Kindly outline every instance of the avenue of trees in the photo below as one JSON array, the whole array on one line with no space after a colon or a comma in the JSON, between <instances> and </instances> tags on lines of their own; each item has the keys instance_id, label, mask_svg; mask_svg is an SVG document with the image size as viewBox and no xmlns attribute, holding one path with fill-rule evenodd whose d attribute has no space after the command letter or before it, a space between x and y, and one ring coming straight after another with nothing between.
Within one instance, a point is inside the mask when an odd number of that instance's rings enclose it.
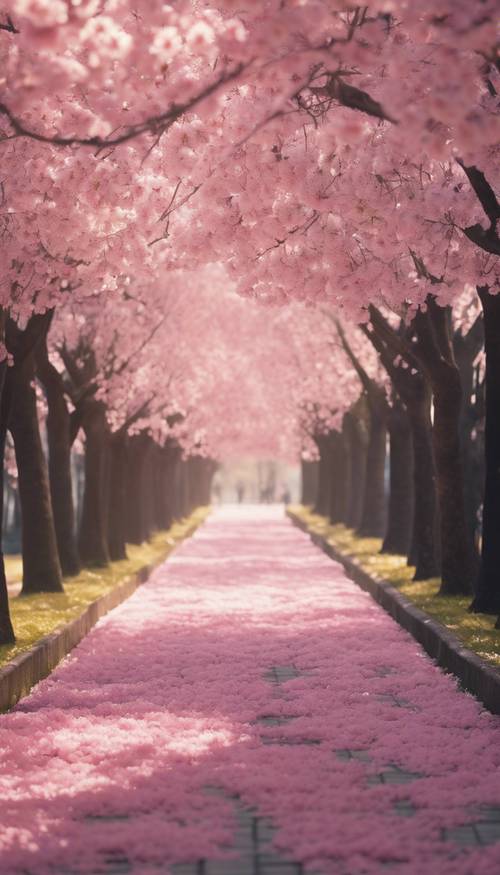
<instances>
[{"instance_id":1,"label":"avenue of trees","mask_svg":"<svg viewBox=\"0 0 500 875\"><path fill-rule=\"evenodd\" d=\"M97 0L3 0L0 4L0 108L2 281L0 287L0 432L4 457L14 445L22 519L23 593L60 589L64 575L123 556L126 542L142 540L207 499L217 458L247 452L303 459L304 501L331 519L384 539L383 550L407 554L417 580L439 575L446 595L470 593L472 611L500 613L500 255L498 10L496 0L377 0L362 6L338 0ZM74 518L71 454L76 441L84 456L84 497L79 525ZM12 640L5 575L0 570L0 644Z\"/></svg>"}]
</instances>

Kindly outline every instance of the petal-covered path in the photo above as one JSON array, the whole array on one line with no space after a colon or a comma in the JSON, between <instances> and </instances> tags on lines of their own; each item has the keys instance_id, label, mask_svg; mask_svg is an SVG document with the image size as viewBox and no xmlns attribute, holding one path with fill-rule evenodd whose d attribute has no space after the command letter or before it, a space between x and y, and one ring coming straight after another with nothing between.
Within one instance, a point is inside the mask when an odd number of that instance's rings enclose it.
<instances>
[{"instance_id":1,"label":"petal-covered path","mask_svg":"<svg viewBox=\"0 0 500 875\"><path fill-rule=\"evenodd\" d=\"M500 872L500 721L486 713L431 662L416 643L276 508L219 509L131 599L105 617L64 663L11 713L0 717L0 872L4 875L61 875L65 873L172 873L192 875L298 875L309 871L326 875L369 875L386 871L398 875L489 875Z\"/></svg>"}]
</instances>

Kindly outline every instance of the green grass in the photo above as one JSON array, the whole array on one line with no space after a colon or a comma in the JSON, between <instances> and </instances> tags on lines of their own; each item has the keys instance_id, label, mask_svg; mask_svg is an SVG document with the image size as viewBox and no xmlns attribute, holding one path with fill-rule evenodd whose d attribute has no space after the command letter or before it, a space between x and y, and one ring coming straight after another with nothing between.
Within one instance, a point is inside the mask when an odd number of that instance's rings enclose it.
<instances>
[{"instance_id":1,"label":"green grass","mask_svg":"<svg viewBox=\"0 0 500 875\"><path fill-rule=\"evenodd\" d=\"M311 510L302 506L289 508L307 525L309 530L321 535L342 553L357 560L363 569L384 579L397 589L421 609L447 627L462 640L465 645L487 661L500 667L500 630L494 629L496 618L488 615L468 613L471 596L438 596L441 581L437 578L416 582L412 581L414 569L406 564L406 557L399 555L380 554L382 541L378 538L363 538L358 536L351 530L342 525L332 525L323 517L313 514Z\"/></svg>"},{"instance_id":2,"label":"green grass","mask_svg":"<svg viewBox=\"0 0 500 875\"><path fill-rule=\"evenodd\" d=\"M15 644L0 647L0 667L30 648L39 640L80 615L88 605L117 586L144 566L166 558L178 542L184 539L193 523L201 524L208 512L208 508L200 508L188 518L174 525L167 531L156 533L151 540L139 546L127 545L128 559L115 562L102 569L84 569L79 575L64 580L64 593L47 593L10 598L11 617L17 639ZM19 557L7 557L6 573L10 584L22 578L22 563Z\"/></svg>"}]
</instances>

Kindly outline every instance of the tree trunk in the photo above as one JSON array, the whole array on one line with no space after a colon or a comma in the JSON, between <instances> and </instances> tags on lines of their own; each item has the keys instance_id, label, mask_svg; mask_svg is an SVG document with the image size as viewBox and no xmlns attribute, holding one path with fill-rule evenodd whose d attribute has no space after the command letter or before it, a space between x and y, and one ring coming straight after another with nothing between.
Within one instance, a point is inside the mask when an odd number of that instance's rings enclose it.
<instances>
[{"instance_id":1,"label":"tree trunk","mask_svg":"<svg viewBox=\"0 0 500 875\"><path fill-rule=\"evenodd\" d=\"M318 461L311 461L301 458L301 504L304 506L314 506L317 497L318 477Z\"/></svg>"},{"instance_id":2,"label":"tree trunk","mask_svg":"<svg viewBox=\"0 0 500 875\"><path fill-rule=\"evenodd\" d=\"M329 517L331 524L346 523L349 504L349 494L351 475L350 471L351 463L350 449L343 430L340 432L331 432L331 453L332 457L331 470L330 506Z\"/></svg>"},{"instance_id":3,"label":"tree trunk","mask_svg":"<svg viewBox=\"0 0 500 875\"><path fill-rule=\"evenodd\" d=\"M463 485L462 453L460 443L459 426L462 397L460 378L457 368L450 368L448 379L434 390L434 411L433 440L436 464L441 544L441 583L440 594L447 595L468 594L471 590L471 563L468 545L468 534L465 519L465 509Z\"/></svg>"},{"instance_id":4,"label":"tree trunk","mask_svg":"<svg viewBox=\"0 0 500 875\"><path fill-rule=\"evenodd\" d=\"M78 574L81 566L78 553L72 489L71 466L71 443L70 414L66 403L64 389L61 376L48 358L46 336L38 345L35 353L37 374L44 388L48 407L47 422L47 432L49 455L49 482L58 550L63 574L69 576Z\"/></svg>"},{"instance_id":5,"label":"tree trunk","mask_svg":"<svg viewBox=\"0 0 500 875\"><path fill-rule=\"evenodd\" d=\"M385 486L385 470L387 430L385 417L381 416L370 407L370 425L368 442L362 519L358 531L359 535L367 537L383 537L386 523Z\"/></svg>"},{"instance_id":6,"label":"tree trunk","mask_svg":"<svg viewBox=\"0 0 500 875\"><path fill-rule=\"evenodd\" d=\"M170 528L178 517L177 485L178 475L177 473L181 455L181 449L175 441L168 439L163 451L166 458L166 510L167 512L165 528Z\"/></svg>"},{"instance_id":7,"label":"tree trunk","mask_svg":"<svg viewBox=\"0 0 500 875\"><path fill-rule=\"evenodd\" d=\"M186 461L186 510L185 515L189 516L193 510L200 502L200 459L196 456L190 456Z\"/></svg>"},{"instance_id":8,"label":"tree trunk","mask_svg":"<svg viewBox=\"0 0 500 875\"><path fill-rule=\"evenodd\" d=\"M108 547L110 559L114 561L127 559L126 542L126 531L125 510L127 506L126 476L127 470L127 434L122 432L117 432L111 436L110 443L109 474L108 530Z\"/></svg>"},{"instance_id":9,"label":"tree trunk","mask_svg":"<svg viewBox=\"0 0 500 875\"><path fill-rule=\"evenodd\" d=\"M108 539L109 463L109 434L103 402L92 400L86 401L83 416L83 427L86 439L85 454L85 485L79 539L79 547L81 558L85 565L93 567L103 567L109 563Z\"/></svg>"},{"instance_id":10,"label":"tree trunk","mask_svg":"<svg viewBox=\"0 0 500 875\"><path fill-rule=\"evenodd\" d=\"M471 562L468 547L468 535L466 526L463 481L462 454L460 443L460 427L462 396L460 376L454 357L451 333L451 309L439 306L432 294L426 298L427 309L418 311L413 321L416 331L416 342L414 348L432 386L434 402L434 420L432 433L436 473L437 494L439 511L441 567L441 595L468 594L471 590Z\"/></svg>"},{"instance_id":11,"label":"tree trunk","mask_svg":"<svg viewBox=\"0 0 500 875\"><path fill-rule=\"evenodd\" d=\"M152 485L153 491L154 528L161 531L167 528L168 508L167 481L167 460L165 450L166 449L155 444L152 451L152 459L153 481Z\"/></svg>"},{"instance_id":12,"label":"tree trunk","mask_svg":"<svg viewBox=\"0 0 500 875\"><path fill-rule=\"evenodd\" d=\"M481 381L479 367L476 363L476 359L484 344L484 327L482 315L477 317L474 323L465 334L458 330L454 332L453 345L455 358L460 374L463 396L460 421L460 439L463 463L465 512L469 549L474 568L474 578L478 575L480 558L479 551L479 527L480 511L483 499L484 469L484 435L482 429L484 417L484 386Z\"/></svg>"},{"instance_id":13,"label":"tree trunk","mask_svg":"<svg viewBox=\"0 0 500 875\"><path fill-rule=\"evenodd\" d=\"M40 436L35 390L33 386L35 374L33 350L7 371L5 390L11 398L9 421L9 429L13 437L19 477L19 491L22 515L23 595L42 592L63 592L62 576L58 553L50 493L47 465Z\"/></svg>"},{"instance_id":14,"label":"tree trunk","mask_svg":"<svg viewBox=\"0 0 500 875\"><path fill-rule=\"evenodd\" d=\"M500 539L498 530L500 517L500 295L489 295L488 288L477 289L483 306L484 321L486 365L485 388L485 481L481 559L476 592L471 607L471 611L492 614L500 613Z\"/></svg>"},{"instance_id":15,"label":"tree trunk","mask_svg":"<svg viewBox=\"0 0 500 875\"><path fill-rule=\"evenodd\" d=\"M326 434L318 434L313 437L318 448L319 455L318 478L318 486L316 503L314 507L314 513L328 518L330 501L331 477L331 460L329 436Z\"/></svg>"},{"instance_id":16,"label":"tree trunk","mask_svg":"<svg viewBox=\"0 0 500 875\"><path fill-rule=\"evenodd\" d=\"M423 396L409 400L407 406L412 435L413 460L414 505L412 539L408 560L410 565L415 565L414 581L425 580L438 575L439 571L436 547L436 493L434 459L432 440L432 426L430 416L430 394L428 388Z\"/></svg>"},{"instance_id":17,"label":"tree trunk","mask_svg":"<svg viewBox=\"0 0 500 875\"><path fill-rule=\"evenodd\" d=\"M133 436L129 441L127 485L127 542L134 544L141 544L148 540L151 535L153 526L152 520L153 492L151 468L152 441L146 433Z\"/></svg>"},{"instance_id":18,"label":"tree trunk","mask_svg":"<svg viewBox=\"0 0 500 875\"><path fill-rule=\"evenodd\" d=\"M15 635L10 616L8 593L3 552L0 549L0 646L15 643ZM7 423L7 412L4 403L3 389L6 375L7 364L5 360L0 363L0 454L1 466L0 489L0 518L1 530L3 533L4 495L4 468L5 446ZM2 310L0 317L0 330L3 336L4 319Z\"/></svg>"},{"instance_id":19,"label":"tree trunk","mask_svg":"<svg viewBox=\"0 0 500 875\"><path fill-rule=\"evenodd\" d=\"M381 552L407 555L409 551L412 531L414 498L413 493L413 451L410 425L406 411L399 399L395 398L388 417L388 425L390 441L390 485L387 529Z\"/></svg>"},{"instance_id":20,"label":"tree trunk","mask_svg":"<svg viewBox=\"0 0 500 875\"><path fill-rule=\"evenodd\" d=\"M349 503L346 518L346 526L356 530L360 526L363 510L363 499L365 486L367 451L367 432L362 419L360 406L358 404L344 417L344 423L350 448L351 463L350 468Z\"/></svg>"},{"instance_id":21,"label":"tree trunk","mask_svg":"<svg viewBox=\"0 0 500 875\"><path fill-rule=\"evenodd\" d=\"M187 459L181 458L178 471L179 471L179 501L181 512L181 519L185 519L190 513L189 502L189 482L188 478L189 476Z\"/></svg>"}]
</instances>

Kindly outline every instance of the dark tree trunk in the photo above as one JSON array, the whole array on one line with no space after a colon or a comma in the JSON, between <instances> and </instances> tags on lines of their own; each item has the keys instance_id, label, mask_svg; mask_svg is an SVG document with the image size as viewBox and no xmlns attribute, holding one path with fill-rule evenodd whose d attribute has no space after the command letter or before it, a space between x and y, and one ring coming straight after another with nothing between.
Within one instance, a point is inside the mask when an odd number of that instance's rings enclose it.
<instances>
[{"instance_id":1,"label":"dark tree trunk","mask_svg":"<svg viewBox=\"0 0 500 875\"><path fill-rule=\"evenodd\" d=\"M387 529L381 552L407 555L409 551L412 532L414 499L413 492L413 451L410 425L406 411L400 400L396 397L389 413L388 424L390 443L390 485Z\"/></svg>"},{"instance_id":2,"label":"dark tree trunk","mask_svg":"<svg viewBox=\"0 0 500 875\"><path fill-rule=\"evenodd\" d=\"M38 345L35 353L37 374L44 388L48 407L47 424L47 432L49 455L49 482L58 550L63 574L68 576L77 575L81 568L77 545L74 507L73 502L71 470L71 417L66 403L62 377L51 363L48 356L46 337Z\"/></svg>"},{"instance_id":3,"label":"dark tree trunk","mask_svg":"<svg viewBox=\"0 0 500 875\"><path fill-rule=\"evenodd\" d=\"M347 357L358 376L364 390L369 424L369 432L363 496L363 509L358 534L369 537L382 537L385 531L386 521L385 471L388 405L384 389L370 377L351 347L340 323L337 323L337 332Z\"/></svg>"},{"instance_id":4,"label":"dark tree trunk","mask_svg":"<svg viewBox=\"0 0 500 875\"><path fill-rule=\"evenodd\" d=\"M42 592L63 592L62 576L58 553L51 501L47 466L40 435L35 391L33 387L35 375L33 350L20 361L9 368L6 379L5 391L10 397L9 429L13 438L19 477L19 491L22 515L23 595ZM13 326L14 333L19 330Z\"/></svg>"},{"instance_id":5,"label":"dark tree trunk","mask_svg":"<svg viewBox=\"0 0 500 875\"><path fill-rule=\"evenodd\" d=\"M428 375L433 390L434 408L434 419L432 433L434 452L439 513L441 568L441 595L468 594L471 590L471 559L468 547L468 536L465 518L465 507L463 483L462 452L460 442L460 430L462 391L459 371L454 358L451 334L451 309L438 306L434 297L428 295L426 312L419 311L413 320L417 334L416 353Z\"/></svg>"},{"instance_id":6,"label":"dark tree trunk","mask_svg":"<svg viewBox=\"0 0 500 875\"><path fill-rule=\"evenodd\" d=\"M366 463L366 468L362 518L358 531L359 535L367 537L382 537L385 531L386 519L385 486L385 474L386 448L387 431L386 418L370 407L370 419L369 434Z\"/></svg>"},{"instance_id":7,"label":"dark tree trunk","mask_svg":"<svg viewBox=\"0 0 500 875\"><path fill-rule=\"evenodd\" d=\"M155 444L152 451L153 488L154 514L154 528L158 530L163 530L168 528L168 521L169 511L168 507L167 460L165 449Z\"/></svg>"},{"instance_id":8,"label":"dark tree trunk","mask_svg":"<svg viewBox=\"0 0 500 875\"><path fill-rule=\"evenodd\" d=\"M455 332L453 342L455 357L460 374L463 396L460 423L460 436L463 462L465 511L468 535L469 551L472 558L476 578L479 570L479 526L480 510L483 499L484 469L484 437L482 427L484 416L484 388L480 376L480 369L475 361L484 344L484 326L482 316L478 316L474 323L464 335L460 330Z\"/></svg>"},{"instance_id":9,"label":"dark tree trunk","mask_svg":"<svg viewBox=\"0 0 500 875\"><path fill-rule=\"evenodd\" d=\"M178 468L178 486L179 494L178 498L179 502L180 519L183 520L189 515L189 492L188 473L187 458L181 458Z\"/></svg>"},{"instance_id":10,"label":"dark tree trunk","mask_svg":"<svg viewBox=\"0 0 500 875\"><path fill-rule=\"evenodd\" d=\"M156 529L155 508L155 501L157 474L155 470L155 460L156 444L150 436L146 434L146 442L144 468L144 474L141 492L143 519L144 541L148 541Z\"/></svg>"},{"instance_id":11,"label":"dark tree trunk","mask_svg":"<svg viewBox=\"0 0 500 875\"><path fill-rule=\"evenodd\" d=\"M215 470L213 460L200 456L192 456L188 461L189 483L189 513L193 512L196 508L210 504L211 481Z\"/></svg>"},{"instance_id":12,"label":"dark tree trunk","mask_svg":"<svg viewBox=\"0 0 500 875\"><path fill-rule=\"evenodd\" d=\"M350 448L351 461L350 470L349 505L347 510L346 521L347 527L356 529L360 526L363 510L363 500L365 485L367 450L367 434L360 405L355 405L354 409L347 414L344 421Z\"/></svg>"},{"instance_id":13,"label":"dark tree trunk","mask_svg":"<svg viewBox=\"0 0 500 875\"><path fill-rule=\"evenodd\" d=\"M180 446L174 444L172 451L172 460L170 472L170 490L172 514L172 518L175 523L183 519L184 512L184 489L182 481L183 473L182 450Z\"/></svg>"},{"instance_id":14,"label":"dark tree trunk","mask_svg":"<svg viewBox=\"0 0 500 875\"><path fill-rule=\"evenodd\" d=\"M148 506L152 496L148 494L151 487L151 481L149 476L149 456L151 452L151 445L149 437L145 434L138 434L129 439L128 460L127 489L127 541L132 544L141 544L151 536L150 521L150 511Z\"/></svg>"},{"instance_id":15,"label":"dark tree trunk","mask_svg":"<svg viewBox=\"0 0 500 875\"><path fill-rule=\"evenodd\" d=\"M329 519L332 524L345 523L347 516L349 504L349 495L351 475L350 471L351 463L350 449L343 430L342 432L332 432L330 436L331 448L331 478Z\"/></svg>"},{"instance_id":16,"label":"dark tree trunk","mask_svg":"<svg viewBox=\"0 0 500 875\"><path fill-rule=\"evenodd\" d=\"M0 646L15 643L15 635L10 616L8 593L3 552L0 550ZM6 375L7 364L5 360L0 363L0 454L1 466L0 489L0 520L1 530L3 533L4 493L4 468L5 446L7 423L7 412L4 403L3 389ZM0 312L0 331L3 338L4 332L4 319L3 312Z\"/></svg>"},{"instance_id":17,"label":"dark tree trunk","mask_svg":"<svg viewBox=\"0 0 500 875\"><path fill-rule=\"evenodd\" d=\"M485 387L485 481L481 559L476 592L471 607L471 611L492 614L500 613L500 539L499 535L500 517L500 295L490 295L488 289L483 287L478 290L483 308L484 322L486 364Z\"/></svg>"},{"instance_id":18,"label":"dark tree trunk","mask_svg":"<svg viewBox=\"0 0 500 875\"><path fill-rule=\"evenodd\" d=\"M181 450L179 446L176 442L168 439L163 451L166 459L166 478L165 482L166 486L166 509L165 528L170 528L178 517L177 484L178 477L177 473L181 455Z\"/></svg>"},{"instance_id":19,"label":"dark tree trunk","mask_svg":"<svg viewBox=\"0 0 500 875\"><path fill-rule=\"evenodd\" d=\"M439 566L436 547L436 494L434 456L432 442L432 427L430 415L430 394L427 389L423 398L412 398L408 405L408 413L412 434L413 462L414 505L412 537L408 564L415 565L414 581L426 580L439 574Z\"/></svg>"},{"instance_id":20,"label":"dark tree trunk","mask_svg":"<svg viewBox=\"0 0 500 875\"><path fill-rule=\"evenodd\" d=\"M301 504L304 506L314 506L317 497L318 475L318 462L301 459Z\"/></svg>"},{"instance_id":21,"label":"dark tree trunk","mask_svg":"<svg viewBox=\"0 0 500 875\"><path fill-rule=\"evenodd\" d=\"M331 458L329 436L326 434L316 434L314 438L319 452L318 481L317 497L314 509L314 513L327 517L329 513L331 481Z\"/></svg>"},{"instance_id":22,"label":"dark tree trunk","mask_svg":"<svg viewBox=\"0 0 500 875\"><path fill-rule=\"evenodd\" d=\"M126 531L125 510L127 506L126 476L127 472L127 434L120 431L111 436L110 442L109 471L108 533L108 547L110 559L114 561L122 560L127 558L126 543Z\"/></svg>"},{"instance_id":23,"label":"dark tree trunk","mask_svg":"<svg viewBox=\"0 0 500 875\"><path fill-rule=\"evenodd\" d=\"M186 461L186 509L185 516L189 516L195 507L201 503L201 461L200 457L194 456L190 456Z\"/></svg>"},{"instance_id":24,"label":"dark tree trunk","mask_svg":"<svg viewBox=\"0 0 500 875\"><path fill-rule=\"evenodd\" d=\"M79 537L79 545L80 555L85 565L93 567L102 567L109 564L108 538L109 464L109 430L107 425L104 405L100 401L86 400L83 416L83 427L86 439L85 452L85 487Z\"/></svg>"},{"instance_id":25,"label":"dark tree trunk","mask_svg":"<svg viewBox=\"0 0 500 875\"><path fill-rule=\"evenodd\" d=\"M431 391L429 382L406 340L408 330L406 326L401 326L402 330L396 331L375 307L370 307L371 326L363 326L364 332L376 349L398 395L406 407L412 433L414 498L413 524L408 564L415 566L414 581L423 580L436 576L439 571L437 548L435 467L432 440L432 426L430 414L431 402ZM404 368L397 363L399 357L407 355L408 346L410 350L408 357L409 366Z\"/></svg>"},{"instance_id":26,"label":"dark tree trunk","mask_svg":"<svg viewBox=\"0 0 500 875\"><path fill-rule=\"evenodd\" d=\"M440 593L445 595L466 594L471 591L471 563L468 545L468 534L465 519L465 507L463 485L462 453L460 444L459 425L462 394L459 374L457 369L449 371L449 379L434 391L434 411L433 440L436 464L439 507L441 550L441 584Z\"/></svg>"},{"instance_id":27,"label":"dark tree trunk","mask_svg":"<svg viewBox=\"0 0 500 875\"><path fill-rule=\"evenodd\" d=\"M500 514L500 301L498 295L490 295L488 286L477 288L483 309L486 362L485 389L485 487L483 509L483 524L481 558L476 593L470 608L473 612L496 613L500 610L500 540L498 533ZM468 239L480 249L496 256L500 255L500 204L495 191L479 166L467 165L459 159L460 164L489 222L489 226L486 230L480 222L463 229Z\"/></svg>"}]
</instances>

